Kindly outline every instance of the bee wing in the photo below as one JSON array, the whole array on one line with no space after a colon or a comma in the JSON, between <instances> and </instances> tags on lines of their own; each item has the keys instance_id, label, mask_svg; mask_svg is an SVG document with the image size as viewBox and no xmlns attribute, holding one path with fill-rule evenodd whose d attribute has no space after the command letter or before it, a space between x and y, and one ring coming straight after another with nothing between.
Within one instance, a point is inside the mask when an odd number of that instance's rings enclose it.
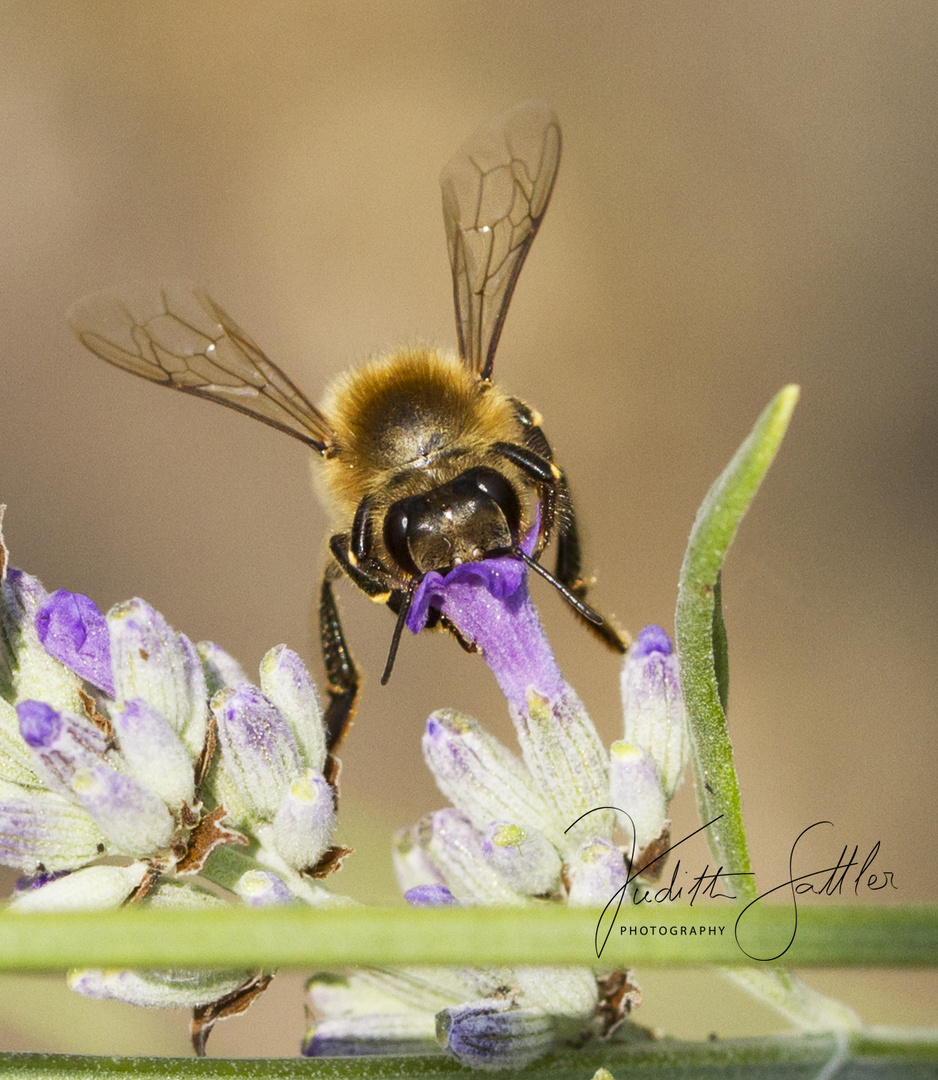
<instances>
[{"instance_id":1,"label":"bee wing","mask_svg":"<svg viewBox=\"0 0 938 1080\"><path fill-rule=\"evenodd\" d=\"M468 367L485 379L491 378L495 351L516 280L548 204L559 164L561 145L560 125L554 113L541 102L527 102L492 120L471 136L441 173L444 218L452 272L460 355Z\"/></svg>"},{"instance_id":2,"label":"bee wing","mask_svg":"<svg viewBox=\"0 0 938 1080\"><path fill-rule=\"evenodd\" d=\"M67 319L82 344L105 361L156 383L217 402L254 417L324 452L336 441L330 422L217 304L204 291L184 282L167 285L142 285L92 294L71 307Z\"/></svg>"}]
</instances>

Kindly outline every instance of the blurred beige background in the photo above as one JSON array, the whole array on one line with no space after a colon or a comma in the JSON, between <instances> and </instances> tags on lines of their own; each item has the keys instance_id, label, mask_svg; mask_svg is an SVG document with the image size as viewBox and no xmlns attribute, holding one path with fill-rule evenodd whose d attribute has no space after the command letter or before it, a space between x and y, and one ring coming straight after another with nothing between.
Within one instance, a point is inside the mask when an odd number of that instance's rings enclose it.
<instances>
[{"instance_id":1,"label":"blurred beige background","mask_svg":"<svg viewBox=\"0 0 938 1080\"><path fill-rule=\"evenodd\" d=\"M157 390L86 355L64 326L64 310L87 291L136 279L189 278L201 282L315 399L332 374L366 356L412 340L456 342L437 182L440 167L477 124L518 101L539 96L556 108L564 127L564 158L553 202L516 293L497 358L500 381L538 408L574 486L598 583L592 598L634 631L652 620L671 627L682 550L699 501L769 399L787 381L804 387L790 434L728 560L724 582L731 655L731 723L755 867L762 882L782 880L794 836L819 818L835 823L817 858L883 841L877 868L894 870L899 902L935 900L936 608L936 293L938 289L938 6L924 2L522 4L470 3L29 3L0 4L0 493L13 560L53 587L88 592L101 607L142 594L193 639L215 638L253 670L268 647L284 640L319 664L308 622L328 523L309 491L307 456L298 443L225 410ZM358 722L343 754L343 840L361 849L336 884L367 900L393 899L387 835L442 803L418 755L422 724L433 707L458 705L510 739L503 705L483 663L433 635L404 640L390 687L377 685L393 622L348 585L340 595L351 642L367 679ZM56 982L0 984L2 1047L185 1052L183 1020L159 1018L74 1000ZM546 585L533 585L558 655L609 741L619 732L618 663L576 625ZM255 1013L213 1036L214 1053L294 1053L302 1030L298 976L287 977ZM724 1017L697 1011L714 977L649 973L644 1020L687 1034L730 1033ZM815 982L844 995L870 1019L929 1020L923 979L830 976ZM690 783L674 805L679 836L697 824ZM684 864L703 869L702 847Z\"/></svg>"}]
</instances>

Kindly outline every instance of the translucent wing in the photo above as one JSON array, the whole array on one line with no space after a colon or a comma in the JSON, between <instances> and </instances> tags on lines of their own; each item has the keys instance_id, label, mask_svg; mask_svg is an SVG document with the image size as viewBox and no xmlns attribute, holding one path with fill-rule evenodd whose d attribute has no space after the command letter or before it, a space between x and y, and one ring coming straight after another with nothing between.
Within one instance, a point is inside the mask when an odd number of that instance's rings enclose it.
<instances>
[{"instance_id":1,"label":"translucent wing","mask_svg":"<svg viewBox=\"0 0 938 1080\"><path fill-rule=\"evenodd\" d=\"M497 344L515 283L549 201L559 163L561 148L561 131L555 114L543 103L527 102L492 120L469 139L441 173L443 209L452 272L460 354L467 366L487 380L491 376Z\"/></svg>"},{"instance_id":2,"label":"translucent wing","mask_svg":"<svg viewBox=\"0 0 938 1080\"><path fill-rule=\"evenodd\" d=\"M256 418L325 453L335 442L334 432L326 418L238 326L206 293L185 282L168 285L142 285L94 294L78 302L68 313L69 323L83 345L109 363L154 382L222 404Z\"/></svg>"}]
</instances>

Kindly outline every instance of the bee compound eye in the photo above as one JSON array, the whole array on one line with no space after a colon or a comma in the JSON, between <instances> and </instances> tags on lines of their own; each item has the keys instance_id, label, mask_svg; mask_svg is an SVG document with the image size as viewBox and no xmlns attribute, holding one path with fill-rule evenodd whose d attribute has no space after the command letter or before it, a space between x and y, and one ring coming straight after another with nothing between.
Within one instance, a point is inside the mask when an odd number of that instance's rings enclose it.
<instances>
[{"instance_id":1,"label":"bee compound eye","mask_svg":"<svg viewBox=\"0 0 938 1080\"><path fill-rule=\"evenodd\" d=\"M393 504L386 513L383 525L383 539L388 552L401 569L411 574L417 575L419 571L413 560L408 543L410 524L410 517L407 504L409 500L402 500Z\"/></svg>"},{"instance_id":2,"label":"bee compound eye","mask_svg":"<svg viewBox=\"0 0 938 1080\"><path fill-rule=\"evenodd\" d=\"M480 467L469 471L466 476L470 478L476 490L489 498L501 511L510 530L513 540L517 540L521 522L521 502L515 487L509 479L494 469L486 467Z\"/></svg>"}]
</instances>

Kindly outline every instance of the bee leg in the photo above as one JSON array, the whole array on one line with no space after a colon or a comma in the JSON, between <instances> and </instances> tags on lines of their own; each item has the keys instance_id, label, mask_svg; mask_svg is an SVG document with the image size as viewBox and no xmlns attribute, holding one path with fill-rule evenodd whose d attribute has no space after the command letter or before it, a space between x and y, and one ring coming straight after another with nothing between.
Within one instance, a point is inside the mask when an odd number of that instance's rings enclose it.
<instances>
[{"instance_id":1,"label":"bee leg","mask_svg":"<svg viewBox=\"0 0 938 1080\"><path fill-rule=\"evenodd\" d=\"M336 534L330 538L329 546L339 570L347 575L357 587L363 591L368 597L377 602L389 603L394 590L387 577L387 572L378 561L371 558L362 560L353 558L350 552L350 537L345 534Z\"/></svg>"},{"instance_id":2,"label":"bee leg","mask_svg":"<svg viewBox=\"0 0 938 1080\"><path fill-rule=\"evenodd\" d=\"M352 560L349 550L350 537L345 534L336 534L329 540L333 558L326 567L320 591L319 626L321 645L327 675L329 700L324 719L328 750L333 751L345 737L353 721L360 689L361 678L347 645L336 605L332 583L341 573L345 573L365 594L377 601L389 601L391 593L390 585L380 574L379 566L369 559L367 571Z\"/></svg>"},{"instance_id":3,"label":"bee leg","mask_svg":"<svg viewBox=\"0 0 938 1080\"><path fill-rule=\"evenodd\" d=\"M526 455L504 455L540 484L542 511L541 534L538 553L547 543L552 533L556 529L557 551L554 577L579 599L585 601L589 586L582 574L582 551L576 515L565 474L555 463L550 445L540 425L539 418L521 400L515 399L514 403L519 420L524 428ZM605 616L599 625L577 616L609 648L621 654L628 650L629 640L626 634L618 629ZM553 475L553 481L545 479L544 465L549 465ZM539 460L535 468L526 468L525 463L530 458Z\"/></svg>"},{"instance_id":4,"label":"bee leg","mask_svg":"<svg viewBox=\"0 0 938 1080\"><path fill-rule=\"evenodd\" d=\"M585 601L589 585L582 575L582 553L576 516L566 480L562 475L560 482L564 510L557 532L557 549L555 575L578 598ZM584 620L586 626L611 649L621 654L627 652L630 643L627 635L604 616L599 625Z\"/></svg>"},{"instance_id":5,"label":"bee leg","mask_svg":"<svg viewBox=\"0 0 938 1080\"><path fill-rule=\"evenodd\" d=\"M327 748L331 754L337 749L347 733L354 719L360 688L360 675L346 643L333 591L332 580L338 575L338 568L332 562L326 569L321 582L319 612L319 627L321 647L327 676L327 691L329 699L323 721L326 733Z\"/></svg>"}]
</instances>

